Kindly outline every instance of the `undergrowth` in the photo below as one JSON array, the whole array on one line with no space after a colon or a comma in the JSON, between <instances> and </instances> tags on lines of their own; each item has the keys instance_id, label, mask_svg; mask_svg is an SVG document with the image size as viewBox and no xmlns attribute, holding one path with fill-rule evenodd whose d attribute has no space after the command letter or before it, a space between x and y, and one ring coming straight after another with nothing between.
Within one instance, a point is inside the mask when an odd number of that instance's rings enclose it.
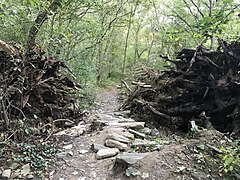
<instances>
[{"instance_id":1,"label":"undergrowth","mask_svg":"<svg viewBox=\"0 0 240 180\"><path fill-rule=\"evenodd\" d=\"M240 141L233 141L230 146L220 148L221 154L219 154L219 155L221 162L220 170L226 174L226 178L231 179L240 179Z\"/></svg>"}]
</instances>

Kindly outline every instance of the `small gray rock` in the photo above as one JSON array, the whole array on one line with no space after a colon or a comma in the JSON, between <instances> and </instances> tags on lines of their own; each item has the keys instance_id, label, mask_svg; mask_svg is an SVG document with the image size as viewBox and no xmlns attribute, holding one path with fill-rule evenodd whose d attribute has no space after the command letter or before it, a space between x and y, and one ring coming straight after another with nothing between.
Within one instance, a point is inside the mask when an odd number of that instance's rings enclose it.
<instances>
[{"instance_id":1,"label":"small gray rock","mask_svg":"<svg viewBox=\"0 0 240 180\"><path fill-rule=\"evenodd\" d=\"M115 156L116 155L119 153L119 149L115 148L109 148L107 149L101 149L97 152L96 157L98 159L102 159Z\"/></svg>"},{"instance_id":2,"label":"small gray rock","mask_svg":"<svg viewBox=\"0 0 240 180\"><path fill-rule=\"evenodd\" d=\"M93 152L97 153L99 150L104 149L109 149L109 148L104 146L100 144L95 143L91 145L91 150L92 148Z\"/></svg>"},{"instance_id":3,"label":"small gray rock","mask_svg":"<svg viewBox=\"0 0 240 180\"><path fill-rule=\"evenodd\" d=\"M66 152L61 152L56 154L57 158L62 159L66 157L68 153Z\"/></svg>"},{"instance_id":4,"label":"small gray rock","mask_svg":"<svg viewBox=\"0 0 240 180\"><path fill-rule=\"evenodd\" d=\"M70 144L62 147L64 148L62 149L69 150L73 148L73 146L74 145Z\"/></svg>"},{"instance_id":5,"label":"small gray rock","mask_svg":"<svg viewBox=\"0 0 240 180\"><path fill-rule=\"evenodd\" d=\"M87 150L83 149L78 152L81 154L85 154L89 151Z\"/></svg>"},{"instance_id":6,"label":"small gray rock","mask_svg":"<svg viewBox=\"0 0 240 180\"><path fill-rule=\"evenodd\" d=\"M11 169L7 169L3 171L2 174L2 178L5 179L10 179L11 175Z\"/></svg>"},{"instance_id":7,"label":"small gray rock","mask_svg":"<svg viewBox=\"0 0 240 180\"><path fill-rule=\"evenodd\" d=\"M158 136L159 135L159 131L155 128L151 130L150 135L153 136Z\"/></svg>"},{"instance_id":8,"label":"small gray rock","mask_svg":"<svg viewBox=\"0 0 240 180\"><path fill-rule=\"evenodd\" d=\"M34 179L34 176L30 174L29 175L28 174L26 178L27 180Z\"/></svg>"},{"instance_id":9,"label":"small gray rock","mask_svg":"<svg viewBox=\"0 0 240 180\"><path fill-rule=\"evenodd\" d=\"M73 156L74 155L73 151L69 151L68 154L68 155Z\"/></svg>"},{"instance_id":10,"label":"small gray rock","mask_svg":"<svg viewBox=\"0 0 240 180\"><path fill-rule=\"evenodd\" d=\"M122 154L117 156L116 161L122 163L129 165L133 165L134 164L138 161L142 159L149 154L147 153L124 153Z\"/></svg>"},{"instance_id":11,"label":"small gray rock","mask_svg":"<svg viewBox=\"0 0 240 180\"><path fill-rule=\"evenodd\" d=\"M151 131L151 129L147 127L143 127L145 128L141 131L145 134L148 135L150 135Z\"/></svg>"}]
</instances>

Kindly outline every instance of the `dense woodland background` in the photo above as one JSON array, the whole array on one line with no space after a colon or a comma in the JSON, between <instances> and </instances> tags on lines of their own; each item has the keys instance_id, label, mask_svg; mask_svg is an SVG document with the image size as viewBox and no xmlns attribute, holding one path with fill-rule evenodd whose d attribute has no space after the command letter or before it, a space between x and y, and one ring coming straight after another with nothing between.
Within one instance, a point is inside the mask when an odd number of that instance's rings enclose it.
<instances>
[{"instance_id":1,"label":"dense woodland background","mask_svg":"<svg viewBox=\"0 0 240 180\"><path fill-rule=\"evenodd\" d=\"M98 84L105 84L111 81L116 81L129 77L133 69L141 65L145 65L156 68L161 69L165 63L160 55L171 56L184 47L195 47L201 43L210 48L216 47L217 38L222 38L229 41L239 39L240 27L240 6L238 0L181 0L119 0L86 0L82 1L76 0L57 0L53 1L35 0L2 0L0 4L0 9L1 13L0 18L0 39L7 41L15 41L22 44L26 47L30 39L29 32L31 27L37 24L39 15L44 14L48 17L37 25L36 41L48 54L66 62L76 77L83 87L85 92L89 92ZM56 9L50 6L57 2Z\"/></svg>"}]
</instances>

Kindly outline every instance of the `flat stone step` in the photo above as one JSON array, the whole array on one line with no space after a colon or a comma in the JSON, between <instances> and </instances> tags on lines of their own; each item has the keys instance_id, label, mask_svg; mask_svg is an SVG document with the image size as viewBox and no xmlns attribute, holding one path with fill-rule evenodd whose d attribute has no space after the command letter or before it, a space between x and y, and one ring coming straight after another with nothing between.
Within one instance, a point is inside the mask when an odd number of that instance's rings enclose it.
<instances>
[{"instance_id":1,"label":"flat stone step","mask_svg":"<svg viewBox=\"0 0 240 180\"><path fill-rule=\"evenodd\" d=\"M148 153L125 153L118 155L116 158L116 160L117 162L129 165L133 165L134 164L138 161L142 159L148 155Z\"/></svg>"},{"instance_id":2,"label":"flat stone step","mask_svg":"<svg viewBox=\"0 0 240 180\"><path fill-rule=\"evenodd\" d=\"M109 126L114 126L123 127L137 129L143 129L145 124L145 122L130 122L118 123L114 122L110 122L106 124Z\"/></svg>"},{"instance_id":3,"label":"flat stone step","mask_svg":"<svg viewBox=\"0 0 240 180\"><path fill-rule=\"evenodd\" d=\"M131 142L132 141L128 140L130 139L122 135L115 133L111 133L113 134L109 134L107 137L107 139L110 139L115 140L120 142L125 143L127 144Z\"/></svg>"},{"instance_id":4,"label":"flat stone step","mask_svg":"<svg viewBox=\"0 0 240 180\"><path fill-rule=\"evenodd\" d=\"M128 148L127 144L123 143L120 142L115 140L109 139L107 139L105 145L109 147L115 148L119 148L118 149L123 151L128 149Z\"/></svg>"},{"instance_id":5,"label":"flat stone step","mask_svg":"<svg viewBox=\"0 0 240 180\"><path fill-rule=\"evenodd\" d=\"M91 145L91 150L92 148L93 152L97 153L99 150L104 149L110 149L108 147L104 147L106 146L99 144L95 143Z\"/></svg>"},{"instance_id":6,"label":"flat stone step","mask_svg":"<svg viewBox=\"0 0 240 180\"><path fill-rule=\"evenodd\" d=\"M116 155L120 152L119 149L115 148L108 148L106 149L101 149L97 152L96 157L98 159L102 159L112 157Z\"/></svg>"},{"instance_id":7,"label":"flat stone step","mask_svg":"<svg viewBox=\"0 0 240 180\"><path fill-rule=\"evenodd\" d=\"M132 129L129 129L128 131L133 134L137 137L139 137L145 139L146 135L143 133L136 131Z\"/></svg>"}]
</instances>

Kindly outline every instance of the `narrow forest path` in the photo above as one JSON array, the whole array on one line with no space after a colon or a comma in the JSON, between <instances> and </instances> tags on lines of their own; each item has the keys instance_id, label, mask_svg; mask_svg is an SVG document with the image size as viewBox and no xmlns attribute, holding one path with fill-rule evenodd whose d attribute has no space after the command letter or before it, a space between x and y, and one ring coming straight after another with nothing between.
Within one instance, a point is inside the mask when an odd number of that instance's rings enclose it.
<instances>
[{"instance_id":1,"label":"narrow forest path","mask_svg":"<svg viewBox=\"0 0 240 180\"><path fill-rule=\"evenodd\" d=\"M135 134L132 140L135 145L133 148L128 147L123 149L128 152L134 152L133 157L127 157L127 160L121 160L116 163L116 156L105 158L96 158L97 154L93 152L92 145L95 143L102 145L104 145L110 134L116 134L131 138L132 133L126 126L132 123L138 127L142 125L140 122L135 122L131 119L127 118L123 112L118 112L119 103L118 100L118 93L114 86L100 92L97 96L97 109L91 113L87 119L79 127L77 136L73 134L70 130L64 134L58 136L59 139L63 148L63 152L57 154L57 161L55 166L51 168L45 179L56 180L110 180L139 179L162 180L173 179L171 180L182 179L211 179L214 175L204 167L194 161L191 152L195 145L202 144L201 140L186 140L176 135L171 135L167 136L160 132L159 134L151 136L149 128L145 128L145 130L137 128L137 132L141 132L140 135ZM215 134L211 136L212 140L215 138ZM126 163L126 161L131 161L130 163ZM141 157L136 156L140 154Z\"/></svg>"}]
</instances>

